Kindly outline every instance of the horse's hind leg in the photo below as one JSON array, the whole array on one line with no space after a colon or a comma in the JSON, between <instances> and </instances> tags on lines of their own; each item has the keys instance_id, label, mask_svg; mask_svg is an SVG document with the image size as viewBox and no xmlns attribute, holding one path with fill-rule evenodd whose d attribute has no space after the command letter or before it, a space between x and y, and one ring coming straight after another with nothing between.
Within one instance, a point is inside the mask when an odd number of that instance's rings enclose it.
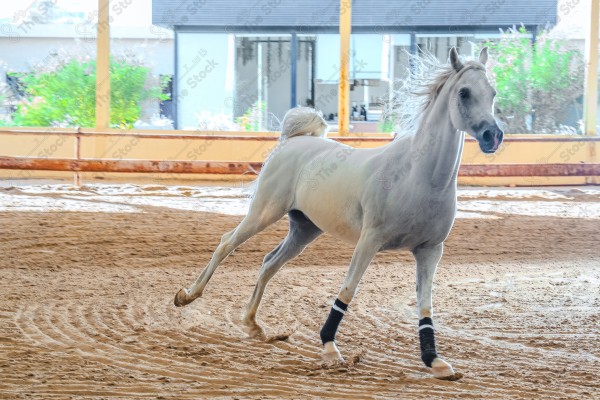
<instances>
[{"instance_id":1,"label":"horse's hind leg","mask_svg":"<svg viewBox=\"0 0 600 400\"><path fill-rule=\"evenodd\" d=\"M188 289L181 289L176 295L174 301L175 306L179 307L189 304L202 295L204 289L219 264L240 245L250 238L278 220L287 212L284 198L271 197L262 202L260 198L254 199L247 215L235 229L223 235L220 243L212 256L210 261L192 286Z\"/></svg>"},{"instance_id":2,"label":"horse's hind leg","mask_svg":"<svg viewBox=\"0 0 600 400\"><path fill-rule=\"evenodd\" d=\"M322 234L322 231L307 218L304 214L297 210L293 210L288 214L290 227L287 237L272 251L265 257L261 268L256 286L246 310L243 321L247 328L249 335L253 337L264 337L264 330L256 323L256 314L266 287L269 281L281 268L285 263L300 254L306 246Z\"/></svg>"}]
</instances>

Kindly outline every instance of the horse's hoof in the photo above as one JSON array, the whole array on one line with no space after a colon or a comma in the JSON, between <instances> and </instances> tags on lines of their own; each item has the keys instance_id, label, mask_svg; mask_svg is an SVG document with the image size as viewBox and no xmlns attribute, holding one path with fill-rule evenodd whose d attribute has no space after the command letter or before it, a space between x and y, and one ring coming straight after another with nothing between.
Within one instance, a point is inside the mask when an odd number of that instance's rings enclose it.
<instances>
[{"instance_id":1,"label":"horse's hoof","mask_svg":"<svg viewBox=\"0 0 600 400\"><path fill-rule=\"evenodd\" d=\"M174 305L177 307L181 307L186 305L192 302L194 300L189 299L189 293L188 289L182 288L177 293L174 299Z\"/></svg>"},{"instance_id":2,"label":"horse's hoof","mask_svg":"<svg viewBox=\"0 0 600 400\"><path fill-rule=\"evenodd\" d=\"M431 371L435 378L439 379L444 380L454 381L462 378L462 374L458 373L455 373L451 365L442 359L440 358L435 358L432 363Z\"/></svg>"},{"instance_id":3,"label":"horse's hoof","mask_svg":"<svg viewBox=\"0 0 600 400\"><path fill-rule=\"evenodd\" d=\"M321 358L324 364L329 365L340 364L344 362L344 360L341 355L337 347L333 341L332 342L328 342L324 344L323 351L321 355Z\"/></svg>"},{"instance_id":4,"label":"horse's hoof","mask_svg":"<svg viewBox=\"0 0 600 400\"><path fill-rule=\"evenodd\" d=\"M250 338L255 339L262 340L266 340L266 335L264 329L259 325L255 322L244 322L244 330L248 335Z\"/></svg>"}]
</instances>

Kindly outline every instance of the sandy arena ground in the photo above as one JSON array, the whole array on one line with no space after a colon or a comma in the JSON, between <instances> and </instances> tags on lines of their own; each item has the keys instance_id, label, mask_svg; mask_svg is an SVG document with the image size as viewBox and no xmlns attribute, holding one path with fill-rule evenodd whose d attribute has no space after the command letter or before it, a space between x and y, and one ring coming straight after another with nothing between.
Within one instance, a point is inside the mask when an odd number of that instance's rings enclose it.
<instances>
[{"instance_id":1,"label":"sandy arena ground","mask_svg":"<svg viewBox=\"0 0 600 400\"><path fill-rule=\"evenodd\" d=\"M275 276L267 290L259 316L269 334L292 333L287 340L269 343L248 339L237 322L253 289L261 260L286 235L287 223L284 219L240 247L216 272L202 298L181 310L171 305L176 290L191 283L209 259L222 234L239 223L241 216L198 211L226 204L231 214L243 214L244 202L239 191L190 188L89 188L80 193L69 188L0 188L0 398L329 398L360 399L383 398L600 398L600 192L566 189L524 193L516 190L500 192L476 190L461 192L460 211L435 280L434 300L438 350L465 377L457 383L433 379L420 361L416 328L414 264L409 253L387 252L378 255L368 270L338 334L338 345L350 364L325 370L319 362L319 332L346 270L353 248L329 236L322 237Z\"/></svg>"}]
</instances>

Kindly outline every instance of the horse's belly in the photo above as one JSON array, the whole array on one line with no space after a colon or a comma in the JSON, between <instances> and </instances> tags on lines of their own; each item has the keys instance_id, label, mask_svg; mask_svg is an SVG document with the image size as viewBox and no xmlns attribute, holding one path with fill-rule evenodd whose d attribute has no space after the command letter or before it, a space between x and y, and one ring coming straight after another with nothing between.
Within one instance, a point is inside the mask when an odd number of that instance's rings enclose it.
<instances>
[{"instance_id":1,"label":"horse's belly","mask_svg":"<svg viewBox=\"0 0 600 400\"><path fill-rule=\"evenodd\" d=\"M309 214L307 215L312 222L323 231L347 242L352 244L356 244L360 236L361 230L360 228L353 224L348 223L345 219L333 217L319 213L315 214Z\"/></svg>"},{"instance_id":2,"label":"horse's belly","mask_svg":"<svg viewBox=\"0 0 600 400\"><path fill-rule=\"evenodd\" d=\"M333 195L337 191L325 191L321 192L313 191L305 191L297 197L296 201L295 208L301 211L320 229L325 232L352 244L356 244L361 234L362 224L362 217L358 211L359 205L354 201Z\"/></svg>"},{"instance_id":3,"label":"horse's belly","mask_svg":"<svg viewBox=\"0 0 600 400\"><path fill-rule=\"evenodd\" d=\"M353 244L357 243L361 233L362 225L362 220L356 216L355 212L350 210L356 207L345 204L343 199L328 199L325 195L318 198L313 198L304 195L304 199L299 199L295 208L301 211L320 229L325 232L345 241Z\"/></svg>"}]
</instances>

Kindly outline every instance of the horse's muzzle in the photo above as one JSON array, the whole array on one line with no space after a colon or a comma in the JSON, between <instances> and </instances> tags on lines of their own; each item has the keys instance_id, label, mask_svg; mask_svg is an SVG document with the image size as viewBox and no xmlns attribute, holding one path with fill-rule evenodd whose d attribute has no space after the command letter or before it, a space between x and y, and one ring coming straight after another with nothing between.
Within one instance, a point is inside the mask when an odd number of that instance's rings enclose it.
<instances>
[{"instance_id":1,"label":"horse's muzzle","mask_svg":"<svg viewBox=\"0 0 600 400\"><path fill-rule=\"evenodd\" d=\"M495 124L487 126L479 132L476 136L476 138L479 144L480 148L484 153L488 154L496 152L503 140L503 131Z\"/></svg>"}]
</instances>

